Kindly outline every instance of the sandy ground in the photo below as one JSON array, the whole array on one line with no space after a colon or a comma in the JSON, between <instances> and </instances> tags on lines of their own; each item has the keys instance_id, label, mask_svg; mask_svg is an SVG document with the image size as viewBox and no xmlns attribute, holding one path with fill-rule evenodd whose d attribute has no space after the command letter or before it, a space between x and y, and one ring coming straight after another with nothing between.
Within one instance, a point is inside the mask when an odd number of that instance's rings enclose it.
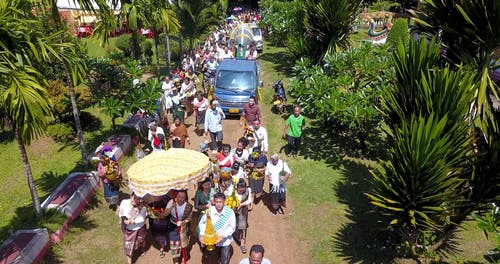
<instances>
[{"instance_id":1,"label":"sandy ground","mask_svg":"<svg viewBox=\"0 0 500 264\"><path fill-rule=\"evenodd\" d=\"M265 257L269 258L273 264L279 264L284 263L291 264L298 263L299 258L297 254L298 242L295 238L290 236L291 232L290 221L290 214L293 213L293 201L288 200L288 204L284 215L273 215L268 208L268 197L266 193L249 214L249 227L247 233L247 244L248 252L252 244L260 244L264 246L265 250ZM224 143L229 143L233 147L236 145L237 139L243 135L243 130L239 125L239 120L234 118L230 118L223 121ZM191 241L191 247L187 249L188 256L187 263L207 263L205 264L217 263L216 258L212 252L203 255L196 241L197 238L193 235ZM160 258L159 250L155 245L151 245L145 255L138 258L136 263L172 263L170 254L168 252L164 258ZM186 121L186 125L191 139L191 144L185 147L192 149L197 149L204 138L195 134L194 129L194 119L191 115ZM248 253L244 255L241 251L239 246L233 241L231 263L238 263L244 258L248 256ZM189 189L189 197L191 204L194 196L194 188ZM268 192L268 184L266 180L264 190ZM191 233L195 234L193 222Z\"/></svg>"}]
</instances>

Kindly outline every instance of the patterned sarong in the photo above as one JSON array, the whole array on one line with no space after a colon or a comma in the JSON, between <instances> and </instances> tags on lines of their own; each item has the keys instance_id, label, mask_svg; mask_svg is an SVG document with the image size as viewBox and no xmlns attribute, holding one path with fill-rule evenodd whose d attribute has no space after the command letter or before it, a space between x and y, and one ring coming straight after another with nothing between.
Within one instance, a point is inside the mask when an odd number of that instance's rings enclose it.
<instances>
[{"instance_id":1,"label":"patterned sarong","mask_svg":"<svg viewBox=\"0 0 500 264\"><path fill-rule=\"evenodd\" d=\"M124 251L125 255L130 256L132 256L133 252L138 249L141 243L144 242L147 234L146 226L144 224L144 226L137 230L129 230L125 228L124 229Z\"/></svg>"}]
</instances>

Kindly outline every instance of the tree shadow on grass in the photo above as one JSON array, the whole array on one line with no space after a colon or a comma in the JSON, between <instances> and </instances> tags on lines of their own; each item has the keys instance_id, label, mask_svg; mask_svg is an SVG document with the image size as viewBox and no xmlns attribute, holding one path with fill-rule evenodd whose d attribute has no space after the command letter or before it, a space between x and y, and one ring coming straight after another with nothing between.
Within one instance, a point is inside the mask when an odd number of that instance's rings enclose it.
<instances>
[{"instance_id":1,"label":"tree shadow on grass","mask_svg":"<svg viewBox=\"0 0 500 264\"><path fill-rule=\"evenodd\" d=\"M363 153L359 148L359 143L349 135L338 133L333 133L333 131L328 131L321 127L319 121L313 121L303 132L303 141L299 153L301 155L306 159L319 160L323 160L331 167L335 169L341 166L345 157L368 159L366 160L373 160L382 159L386 154L386 143L380 133L371 133L367 141L367 150Z\"/></svg>"},{"instance_id":2,"label":"tree shadow on grass","mask_svg":"<svg viewBox=\"0 0 500 264\"><path fill-rule=\"evenodd\" d=\"M371 189L370 176L370 169L364 165L356 162L348 161L344 161L342 172L345 178L332 188L339 199L339 202L348 206L346 217L350 220L348 223L342 225L333 238L334 244L334 252L341 255L347 263L392 263L397 256L395 249L391 247L394 239L389 232L385 231L381 223L379 216L374 210L365 194Z\"/></svg>"},{"instance_id":3,"label":"tree shadow on grass","mask_svg":"<svg viewBox=\"0 0 500 264\"><path fill-rule=\"evenodd\" d=\"M97 227L97 225L94 221L89 219L89 218L86 214L82 212L70 225L70 227L67 232L68 234L71 233L76 233L83 232L87 230L93 229ZM51 247L47 253L44 257L42 263L52 264L52 263L56 264L63 263L65 262L61 259L61 256L57 249L58 248Z\"/></svg>"},{"instance_id":4,"label":"tree shadow on grass","mask_svg":"<svg viewBox=\"0 0 500 264\"><path fill-rule=\"evenodd\" d=\"M288 77L291 77L290 73L291 73L290 69L294 64L295 60L294 58L290 56L290 54L285 51L276 51L278 52L268 53L264 53L260 55L258 59L261 60L267 61L274 64L273 69L277 72L287 74L284 76Z\"/></svg>"}]
</instances>

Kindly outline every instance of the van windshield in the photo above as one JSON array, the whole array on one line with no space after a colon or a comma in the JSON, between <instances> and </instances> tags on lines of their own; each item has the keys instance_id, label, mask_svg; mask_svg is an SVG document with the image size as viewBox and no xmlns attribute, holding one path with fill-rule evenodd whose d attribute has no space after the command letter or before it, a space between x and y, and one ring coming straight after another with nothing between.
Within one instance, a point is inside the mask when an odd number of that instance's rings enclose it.
<instances>
[{"instance_id":1,"label":"van windshield","mask_svg":"<svg viewBox=\"0 0 500 264\"><path fill-rule=\"evenodd\" d=\"M251 90L255 88L255 81L252 72L234 71L219 71L217 77L216 83L218 88L229 90L234 90L238 91Z\"/></svg>"},{"instance_id":2,"label":"van windshield","mask_svg":"<svg viewBox=\"0 0 500 264\"><path fill-rule=\"evenodd\" d=\"M252 32L254 36L261 36L261 32L260 28L252 28Z\"/></svg>"}]
</instances>

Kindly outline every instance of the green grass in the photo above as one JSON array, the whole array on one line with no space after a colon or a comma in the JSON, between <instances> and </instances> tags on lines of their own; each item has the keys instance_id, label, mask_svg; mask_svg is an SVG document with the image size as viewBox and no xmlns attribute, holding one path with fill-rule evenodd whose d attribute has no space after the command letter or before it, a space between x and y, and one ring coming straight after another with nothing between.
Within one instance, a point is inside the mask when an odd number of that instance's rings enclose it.
<instances>
[{"instance_id":1,"label":"green grass","mask_svg":"<svg viewBox=\"0 0 500 264\"><path fill-rule=\"evenodd\" d=\"M8 238L9 232L24 228L33 228L41 225L35 219L32 201L17 145L13 140L10 131L1 131L0 158L0 183L0 212L0 242ZM64 144L57 143L48 137L43 137L33 141L31 145L26 147L38 194L41 203L72 171L82 171L81 155L78 143ZM85 109L97 116L103 121L104 127L99 131L91 133L84 133L87 152L91 152L108 136L113 133L110 127L111 122L109 117L105 116L96 108ZM46 219L42 224L48 227L52 227L63 222L55 215ZM118 118L117 124L123 122L125 118Z\"/></svg>"},{"instance_id":2,"label":"green grass","mask_svg":"<svg viewBox=\"0 0 500 264\"><path fill-rule=\"evenodd\" d=\"M88 55L90 57L96 58L97 57L103 57L107 55L106 48L100 46L98 42L95 40L91 38L82 38L81 41L83 42L87 49ZM109 42L108 47L113 48L115 42L117 38L109 38Z\"/></svg>"}]
</instances>

